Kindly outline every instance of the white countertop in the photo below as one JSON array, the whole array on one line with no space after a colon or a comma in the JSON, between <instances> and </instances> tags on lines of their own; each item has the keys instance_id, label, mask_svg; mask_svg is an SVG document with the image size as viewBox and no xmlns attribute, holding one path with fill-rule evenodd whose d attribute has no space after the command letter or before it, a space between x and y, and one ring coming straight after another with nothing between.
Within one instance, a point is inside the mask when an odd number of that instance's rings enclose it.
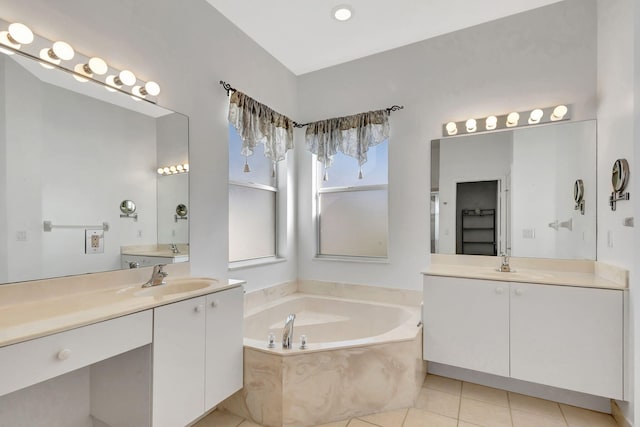
<instances>
[{"instance_id":1,"label":"white countertop","mask_svg":"<svg viewBox=\"0 0 640 427\"><path fill-rule=\"evenodd\" d=\"M593 261L575 260L556 260L513 258L510 261L512 272L499 272L500 257L467 256L461 255L431 255L431 265L422 272L424 275L467 278L484 280L533 283L553 285L625 290L628 286L628 272L622 269Z\"/></svg>"},{"instance_id":2,"label":"white countertop","mask_svg":"<svg viewBox=\"0 0 640 427\"><path fill-rule=\"evenodd\" d=\"M123 284L108 283L108 282L79 287L77 283L78 278L69 278L69 285L65 286L64 279L55 279L55 292L41 292L44 281L19 283L0 286L0 347L25 341L134 313L186 299L241 286L244 281L230 280L221 282L215 279L205 278L171 277L167 278L167 286L174 285L182 280L202 281L202 287L196 290L160 295L151 295L140 292L142 284L139 280ZM97 275L104 282L104 276L108 278L109 272Z\"/></svg>"}]
</instances>

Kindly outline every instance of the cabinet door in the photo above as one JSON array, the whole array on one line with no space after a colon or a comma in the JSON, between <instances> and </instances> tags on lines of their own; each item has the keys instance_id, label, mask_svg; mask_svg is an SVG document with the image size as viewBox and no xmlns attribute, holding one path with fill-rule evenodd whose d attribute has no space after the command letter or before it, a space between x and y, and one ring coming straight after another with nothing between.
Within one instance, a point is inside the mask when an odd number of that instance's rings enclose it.
<instances>
[{"instance_id":1,"label":"cabinet door","mask_svg":"<svg viewBox=\"0 0 640 427\"><path fill-rule=\"evenodd\" d=\"M572 287L512 283L511 301L511 376L519 379L611 398L622 399L623 383L623 291Z\"/></svg>"},{"instance_id":2,"label":"cabinet door","mask_svg":"<svg viewBox=\"0 0 640 427\"><path fill-rule=\"evenodd\" d=\"M175 427L184 426L204 413L205 317L206 297L200 297L160 307L154 310L153 365L153 427Z\"/></svg>"},{"instance_id":3,"label":"cabinet door","mask_svg":"<svg viewBox=\"0 0 640 427\"><path fill-rule=\"evenodd\" d=\"M424 283L424 350L423 355L426 360L503 376L509 376L509 284L501 282L442 277L425 276Z\"/></svg>"},{"instance_id":4,"label":"cabinet door","mask_svg":"<svg viewBox=\"0 0 640 427\"><path fill-rule=\"evenodd\" d=\"M240 287L216 293L207 296L206 337L206 363L205 367L206 377L205 410L210 409L241 388L243 384L243 289Z\"/></svg>"}]
</instances>

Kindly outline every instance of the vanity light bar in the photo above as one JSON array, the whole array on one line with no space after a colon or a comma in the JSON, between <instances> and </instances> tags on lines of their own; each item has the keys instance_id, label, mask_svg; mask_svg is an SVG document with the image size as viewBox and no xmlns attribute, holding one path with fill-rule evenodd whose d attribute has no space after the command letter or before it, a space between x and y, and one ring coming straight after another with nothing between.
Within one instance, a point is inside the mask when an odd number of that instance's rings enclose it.
<instances>
[{"instance_id":1,"label":"vanity light bar","mask_svg":"<svg viewBox=\"0 0 640 427\"><path fill-rule=\"evenodd\" d=\"M75 51L71 45L66 42L59 40L54 42L36 34L24 24L18 23L9 23L0 18L0 52L9 55L19 52L36 60L45 68L49 69L58 68L68 72L79 82L85 82L92 80L104 84L107 89L114 92L119 91L130 95L137 100L146 100L156 104L156 98L160 92L160 86L154 81L141 81L129 70L118 70L108 65L101 57L89 57Z\"/></svg>"},{"instance_id":2,"label":"vanity light bar","mask_svg":"<svg viewBox=\"0 0 640 427\"><path fill-rule=\"evenodd\" d=\"M168 166L160 167L156 170L159 175L171 175L176 174L185 173L189 172L189 165L190 164L186 163L185 164L181 164Z\"/></svg>"},{"instance_id":3,"label":"vanity light bar","mask_svg":"<svg viewBox=\"0 0 640 427\"><path fill-rule=\"evenodd\" d=\"M453 121L443 124L442 129L442 135L445 137L459 135L471 134L503 129L528 126L558 121L570 120L571 105L559 105L557 106L542 108L536 108L530 111L512 112L497 116L492 115L485 118L471 118L465 121L453 122Z\"/></svg>"}]
</instances>

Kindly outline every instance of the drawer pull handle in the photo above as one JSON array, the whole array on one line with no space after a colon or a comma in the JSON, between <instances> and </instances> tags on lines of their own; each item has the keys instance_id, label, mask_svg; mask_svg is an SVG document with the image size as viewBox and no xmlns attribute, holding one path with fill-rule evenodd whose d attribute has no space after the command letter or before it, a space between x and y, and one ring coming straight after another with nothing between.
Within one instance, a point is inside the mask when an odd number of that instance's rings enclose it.
<instances>
[{"instance_id":1,"label":"drawer pull handle","mask_svg":"<svg viewBox=\"0 0 640 427\"><path fill-rule=\"evenodd\" d=\"M57 358L60 360L67 360L71 355L71 350L69 349L62 349L64 350L60 350L57 354Z\"/></svg>"},{"instance_id":2,"label":"drawer pull handle","mask_svg":"<svg viewBox=\"0 0 640 427\"><path fill-rule=\"evenodd\" d=\"M205 307L201 304L200 304L196 306L195 306L194 310L196 313L200 313L203 309Z\"/></svg>"},{"instance_id":3,"label":"drawer pull handle","mask_svg":"<svg viewBox=\"0 0 640 427\"><path fill-rule=\"evenodd\" d=\"M516 295L519 296L523 295L523 291L520 289L516 289L515 292Z\"/></svg>"},{"instance_id":4,"label":"drawer pull handle","mask_svg":"<svg viewBox=\"0 0 640 427\"><path fill-rule=\"evenodd\" d=\"M496 287L495 291L496 293L496 294L500 295L504 293L504 288L502 287Z\"/></svg>"},{"instance_id":5,"label":"drawer pull handle","mask_svg":"<svg viewBox=\"0 0 640 427\"><path fill-rule=\"evenodd\" d=\"M217 300L215 300L211 302L211 307L215 308L219 306L219 301Z\"/></svg>"}]
</instances>

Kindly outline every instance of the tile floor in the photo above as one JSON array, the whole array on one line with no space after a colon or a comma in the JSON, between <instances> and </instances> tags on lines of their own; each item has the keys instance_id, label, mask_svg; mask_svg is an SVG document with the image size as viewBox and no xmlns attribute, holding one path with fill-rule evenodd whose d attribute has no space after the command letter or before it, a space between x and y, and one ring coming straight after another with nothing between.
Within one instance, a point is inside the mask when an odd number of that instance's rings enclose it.
<instances>
[{"instance_id":1,"label":"tile floor","mask_svg":"<svg viewBox=\"0 0 640 427\"><path fill-rule=\"evenodd\" d=\"M318 427L472 427L476 426L495 427L509 426L522 427L617 427L616 423L610 415L591 411L553 402L474 384L437 376L428 375L414 407L370 415L327 424ZM192 427L260 427L259 425L234 415L220 411L215 411Z\"/></svg>"}]
</instances>

